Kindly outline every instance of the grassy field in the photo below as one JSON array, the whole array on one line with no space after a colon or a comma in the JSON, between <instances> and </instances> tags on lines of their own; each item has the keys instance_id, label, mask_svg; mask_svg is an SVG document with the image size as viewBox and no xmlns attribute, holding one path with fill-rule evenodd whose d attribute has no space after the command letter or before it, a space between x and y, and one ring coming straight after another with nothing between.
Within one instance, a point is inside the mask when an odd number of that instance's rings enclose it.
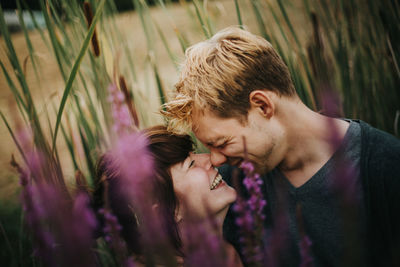
<instances>
[{"instance_id":1,"label":"grassy field","mask_svg":"<svg viewBox=\"0 0 400 267\"><path fill-rule=\"evenodd\" d=\"M145 107L146 118L142 120L143 126L148 126L163 122L158 113L160 102L155 82L148 64L148 46L139 15L133 11L118 14L115 18L116 26L124 38L122 39L134 59L137 78L135 80L132 73L128 73L122 44L113 51L120 54L122 71L128 79L128 85L140 97L140 101ZM159 67L161 79L165 89L171 92L178 77L176 66L183 58L183 53L178 40L174 32L174 27L183 32L191 45L205 38L195 18L191 17L188 8L194 13L194 6L183 6L176 3L168 7L168 12L159 7L151 7L151 16L162 30L172 52L177 56L175 64L171 60L164 45L158 35L154 41L155 58ZM45 44L37 30L32 30L29 34L40 68L40 80L36 79L34 70L29 58L29 53L23 33L12 34L12 39L20 62L26 61L26 79L29 84L41 121L46 122L46 109L51 109L51 104L58 105L65 85L53 53ZM5 177L11 177L14 172L9 163L12 154L18 156L18 152L6 128L3 124L0 130L0 137L2 141L0 156L1 182L5 184L1 188L0 198L8 199L10 195L14 193L15 184ZM238 25L235 9L234 2L227 0L223 1L210 1L208 8L214 20L214 29L220 29L232 25ZM8 88L7 82L3 77L0 81L0 106L7 117L16 120L14 96ZM303 14L295 11L302 5L295 3L288 11L294 25L302 25L299 29L301 40L305 43L311 31ZM62 158L66 158L63 163L67 177L72 177L74 173L66 151L66 144L60 139L57 145ZM279 29L272 17L268 8L264 6L266 22L272 32L278 33ZM253 33L258 31L256 18L249 16L243 16L243 22ZM5 65L7 70L12 73L11 66L8 61L5 49L0 49L0 59ZM252 14L251 6L247 3L241 5L243 14ZM109 32L99 32L100 39L105 43ZM49 112L51 121L55 119L55 113ZM112 58L110 50L107 57ZM4 40L0 40L4 48Z\"/></svg>"}]
</instances>

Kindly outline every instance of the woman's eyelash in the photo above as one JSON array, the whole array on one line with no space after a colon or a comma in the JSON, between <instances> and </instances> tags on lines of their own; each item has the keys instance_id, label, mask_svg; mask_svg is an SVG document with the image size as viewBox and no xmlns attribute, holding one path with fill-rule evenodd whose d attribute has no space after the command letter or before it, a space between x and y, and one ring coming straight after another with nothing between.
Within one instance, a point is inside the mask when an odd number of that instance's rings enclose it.
<instances>
[{"instance_id":1,"label":"woman's eyelash","mask_svg":"<svg viewBox=\"0 0 400 267\"><path fill-rule=\"evenodd\" d=\"M193 159L190 163L189 168L193 166L195 162Z\"/></svg>"}]
</instances>

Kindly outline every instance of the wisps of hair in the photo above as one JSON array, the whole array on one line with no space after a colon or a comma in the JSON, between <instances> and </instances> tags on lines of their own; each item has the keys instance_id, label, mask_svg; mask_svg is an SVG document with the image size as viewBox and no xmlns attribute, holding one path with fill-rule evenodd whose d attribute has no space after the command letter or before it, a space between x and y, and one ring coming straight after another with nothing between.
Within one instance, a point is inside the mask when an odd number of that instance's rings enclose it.
<instances>
[{"instance_id":1,"label":"wisps of hair","mask_svg":"<svg viewBox=\"0 0 400 267\"><path fill-rule=\"evenodd\" d=\"M179 80L176 86L176 94L174 99L164 105L162 113L169 119L169 128L177 131L188 130L191 126L191 117L194 109L199 110L209 109L219 116L225 118L246 116L249 108L249 94L255 90L271 90L282 96L292 96L296 94L287 66L273 48L271 44L261 37L236 27L229 27L217 33L210 39L194 45L187 49Z\"/></svg>"}]
</instances>

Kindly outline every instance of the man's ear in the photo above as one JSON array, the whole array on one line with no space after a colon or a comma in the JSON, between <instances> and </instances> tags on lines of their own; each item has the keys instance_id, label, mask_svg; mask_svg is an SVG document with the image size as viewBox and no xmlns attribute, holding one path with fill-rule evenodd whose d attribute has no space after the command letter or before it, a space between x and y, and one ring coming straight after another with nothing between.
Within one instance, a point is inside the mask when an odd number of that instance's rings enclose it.
<instances>
[{"instance_id":1,"label":"man's ear","mask_svg":"<svg viewBox=\"0 0 400 267\"><path fill-rule=\"evenodd\" d=\"M275 111L275 105L273 101L274 98L275 100L276 93L275 93L271 91L263 90L255 90L250 93L249 98L250 108L259 110L263 116L267 118L271 118L274 115Z\"/></svg>"}]
</instances>

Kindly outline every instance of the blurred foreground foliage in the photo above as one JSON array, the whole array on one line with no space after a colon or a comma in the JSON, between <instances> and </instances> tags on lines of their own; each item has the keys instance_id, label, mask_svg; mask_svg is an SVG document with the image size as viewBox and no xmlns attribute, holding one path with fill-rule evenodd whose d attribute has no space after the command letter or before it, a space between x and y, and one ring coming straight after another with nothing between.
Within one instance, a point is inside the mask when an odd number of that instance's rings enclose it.
<instances>
[{"instance_id":1,"label":"blurred foreground foliage","mask_svg":"<svg viewBox=\"0 0 400 267\"><path fill-rule=\"evenodd\" d=\"M182 57L185 49L192 44L188 37L192 35L203 35L203 39L210 37L218 30L217 26L220 4L229 1L179 1L179 5L186 10L188 22L191 26L184 29L176 27L171 10L177 6L169 1L157 0L153 1L170 19L162 28L153 18L147 2L143 0L121 1L90 1L83 5L81 1L38 0L46 25L45 30L36 23L36 30L55 59L64 85L62 95L54 101L38 107L38 100L33 97L33 89L26 75L27 62L31 63L36 79L45 83L47 78L40 75L46 66L37 55L22 17L18 15L29 54L23 61L18 55L4 19L3 10L6 5L0 7L0 28L2 39L2 48L7 56L7 61L0 61L2 75L14 97L13 116L6 115L2 107L1 116L20 153L19 161L27 160L18 138L22 129L29 128L33 135L34 147L43 153L49 173L55 174L46 178L47 182L69 191L73 181L65 176L65 166L81 172L91 186L95 181L95 163L99 155L108 148L113 139L111 108L107 101L109 84L114 84L123 91L130 107L137 114L140 129L151 125L158 120L149 111L150 102L156 102L158 106L166 100L168 91L163 80L162 67L157 59L159 52L154 43L161 43L172 65L178 71L178 59ZM288 65L300 97L312 109L325 112L323 97L328 92L336 95L340 112L336 116L361 119L379 128L399 136L400 98L400 11L399 2L394 0L373 1L351 0L300 0L295 2L279 0L268 1L256 0L243 1L232 0L238 25L247 23L273 44ZM35 265L29 240L23 226L20 207L3 203L0 208L2 229L1 262L11 266ZM143 65L138 66L135 53L114 21L123 2L135 7L144 33L146 46L146 58ZM173 39L179 43L179 50L172 49L165 32L169 26L174 33ZM16 0L17 15L32 6L24 0ZM293 10L303 17L304 24L298 25L294 23ZM61 158L59 149L66 146L69 156ZM140 77L138 69L147 73ZM30 17L35 24L35 16Z\"/></svg>"}]
</instances>

